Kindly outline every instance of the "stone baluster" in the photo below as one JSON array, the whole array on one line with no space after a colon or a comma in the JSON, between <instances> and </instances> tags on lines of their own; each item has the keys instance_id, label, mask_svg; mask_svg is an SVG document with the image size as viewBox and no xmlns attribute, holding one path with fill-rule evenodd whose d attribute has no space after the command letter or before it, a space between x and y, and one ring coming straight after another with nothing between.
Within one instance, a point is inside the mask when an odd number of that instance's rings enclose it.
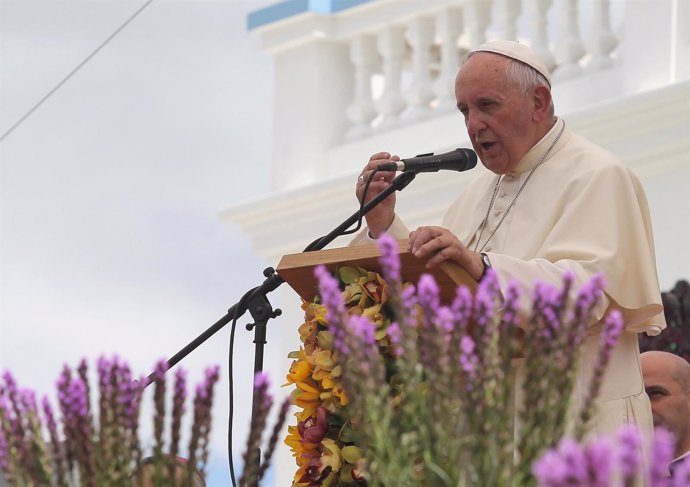
<instances>
[{"instance_id":1,"label":"stone baluster","mask_svg":"<svg viewBox=\"0 0 690 487\"><path fill-rule=\"evenodd\" d=\"M559 65L553 76L554 80L561 79L567 79L580 75L582 70L579 64L579 60L584 56L585 50L579 34L578 21L579 23L578 0L565 0L563 6L559 12L562 37L557 43L556 50L559 61Z\"/></svg>"},{"instance_id":2,"label":"stone baluster","mask_svg":"<svg viewBox=\"0 0 690 487\"><path fill-rule=\"evenodd\" d=\"M436 31L440 41L440 67L439 74L434 85L434 89L437 96L438 104L437 110L441 112L454 110L456 106L456 101L454 91L455 79L460 62L460 53L457 45L457 41L462 31L462 9L454 7L443 9L436 15Z\"/></svg>"},{"instance_id":3,"label":"stone baluster","mask_svg":"<svg viewBox=\"0 0 690 487\"><path fill-rule=\"evenodd\" d=\"M518 36L517 31L517 19L521 12L521 0L499 0L497 10L500 22L500 28L502 33L501 38L508 40L517 40Z\"/></svg>"},{"instance_id":4,"label":"stone baluster","mask_svg":"<svg viewBox=\"0 0 690 487\"><path fill-rule=\"evenodd\" d=\"M556 65L555 59L549 47L548 36L548 12L552 5L552 0L531 0L530 6L531 6L530 18L533 18L531 27L532 33L532 37L531 46L534 51L541 59L550 71L553 71Z\"/></svg>"},{"instance_id":5,"label":"stone baluster","mask_svg":"<svg viewBox=\"0 0 690 487\"><path fill-rule=\"evenodd\" d=\"M494 0L470 0L465 3L465 29L469 35L470 48L475 48L482 44L486 41L486 34L487 28L490 22L492 4Z\"/></svg>"},{"instance_id":6,"label":"stone baluster","mask_svg":"<svg viewBox=\"0 0 690 487\"><path fill-rule=\"evenodd\" d=\"M354 100L347 109L347 117L353 124L346 134L346 138L351 140L365 136L372 131L371 122L377 115L372 97L371 80L373 74L378 65L379 59L376 49L376 41L373 35L363 34L353 38L350 43L350 59L354 67Z\"/></svg>"},{"instance_id":7,"label":"stone baluster","mask_svg":"<svg viewBox=\"0 0 690 487\"><path fill-rule=\"evenodd\" d=\"M383 59L384 90L382 95L374 104L383 118L380 128L389 128L398 124L400 113L405 109L406 104L401 92L401 83L402 65L406 47L405 46L404 32L402 26L390 26L381 32L377 39L378 49Z\"/></svg>"},{"instance_id":8,"label":"stone baluster","mask_svg":"<svg viewBox=\"0 0 690 487\"><path fill-rule=\"evenodd\" d=\"M420 16L413 19L410 23L407 30L407 39L412 51L412 83L406 95L409 108L404 117L412 122L426 118L430 113L430 103L435 97L432 84L430 69L431 49L434 38L434 25L432 17Z\"/></svg>"},{"instance_id":9,"label":"stone baluster","mask_svg":"<svg viewBox=\"0 0 690 487\"><path fill-rule=\"evenodd\" d=\"M612 31L610 23L610 0L598 0L593 2L593 31L590 37L591 41L588 43L592 57L587 65L587 69L595 70L607 67L612 64L610 54L615 48L618 42Z\"/></svg>"}]
</instances>

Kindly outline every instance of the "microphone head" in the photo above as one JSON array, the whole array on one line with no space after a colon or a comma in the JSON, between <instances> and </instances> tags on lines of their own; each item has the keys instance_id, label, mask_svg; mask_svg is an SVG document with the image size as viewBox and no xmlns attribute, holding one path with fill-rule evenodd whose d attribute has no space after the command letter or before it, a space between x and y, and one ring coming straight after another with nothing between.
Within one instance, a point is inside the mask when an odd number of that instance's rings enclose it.
<instances>
[{"instance_id":1,"label":"microphone head","mask_svg":"<svg viewBox=\"0 0 690 487\"><path fill-rule=\"evenodd\" d=\"M425 154L414 157L400 160L404 165L404 170L410 170L420 172L435 172L441 170L465 171L474 168L477 163L477 154L471 149L463 148L459 148L452 151L440 154Z\"/></svg>"}]
</instances>

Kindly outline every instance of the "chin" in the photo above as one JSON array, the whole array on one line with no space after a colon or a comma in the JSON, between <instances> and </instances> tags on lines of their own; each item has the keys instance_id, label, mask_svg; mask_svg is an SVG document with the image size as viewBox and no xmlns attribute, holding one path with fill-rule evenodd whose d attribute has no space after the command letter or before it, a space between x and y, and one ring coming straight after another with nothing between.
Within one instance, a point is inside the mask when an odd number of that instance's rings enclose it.
<instances>
[{"instance_id":1,"label":"chin","mask_svg":"<svg viewBox=\"0 0 690 487\"><path fill-rule=\"evenodd\" d=\"M501 175L509 172L509 165L505 161L501 161L493 160L489 157L486 161L480 158L483 164L487 169L496 174Z\"/></svg>"}]
</instances>

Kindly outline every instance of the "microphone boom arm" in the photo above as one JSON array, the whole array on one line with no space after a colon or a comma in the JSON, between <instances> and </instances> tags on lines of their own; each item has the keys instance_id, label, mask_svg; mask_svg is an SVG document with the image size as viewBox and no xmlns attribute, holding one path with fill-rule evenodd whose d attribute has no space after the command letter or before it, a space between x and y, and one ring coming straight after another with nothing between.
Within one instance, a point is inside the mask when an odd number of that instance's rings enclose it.
<instances>
[{"instance_id":1,"label":"microphone boom arm","mask_svg":"<svg viewBox=\"0 0 690 487\"><path fill-rule=\"evenodd\" d=\"M386 198L396 191L401 191L413 181L418 172L411 171L403 172L393 179L390 185L383 191L363 206L361 213L359 211L355 213L328 234L315 240L304 249L304 252L318 251L322 249L358 221L360 217L366 214L379 204Z\"/></svg>"}]
</instances>

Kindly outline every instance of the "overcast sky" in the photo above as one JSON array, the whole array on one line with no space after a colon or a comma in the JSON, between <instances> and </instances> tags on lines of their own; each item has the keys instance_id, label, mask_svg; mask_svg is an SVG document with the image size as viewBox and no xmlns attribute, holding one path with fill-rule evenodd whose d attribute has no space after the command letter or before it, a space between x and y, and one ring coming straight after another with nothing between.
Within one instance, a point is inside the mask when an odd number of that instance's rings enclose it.
<instances>
[{"instance_id":1,"label":"overcast sky","mask_svg":"<svg viewBox=\"0 0 690 487\"><path fill-rule=\"evenodd\" d=\"M62 364L116 353L127 359L138 373L146 373L157 359L170 356L225 314L246 290L262 282L261 269L270 264L251 254L248 237L238 227L219 221L219 209L268 194L271 138L272 80L271 56L259 50L257 37L246 31L246 14L272 1L156 0L0 144L0 371L10 368L22 386L50 393ZM0 1L0 134L7 130L143 4L145 0ZM227 485L225 435L227 404L227 355L229 330L223 330L182 363L196 383L205 365L223 363L223 381L218 393L210 486ZM243 444L252 367L251 335L240 329L236 392L243 396L236 423Z\"/></svg>"}]
</instances>

